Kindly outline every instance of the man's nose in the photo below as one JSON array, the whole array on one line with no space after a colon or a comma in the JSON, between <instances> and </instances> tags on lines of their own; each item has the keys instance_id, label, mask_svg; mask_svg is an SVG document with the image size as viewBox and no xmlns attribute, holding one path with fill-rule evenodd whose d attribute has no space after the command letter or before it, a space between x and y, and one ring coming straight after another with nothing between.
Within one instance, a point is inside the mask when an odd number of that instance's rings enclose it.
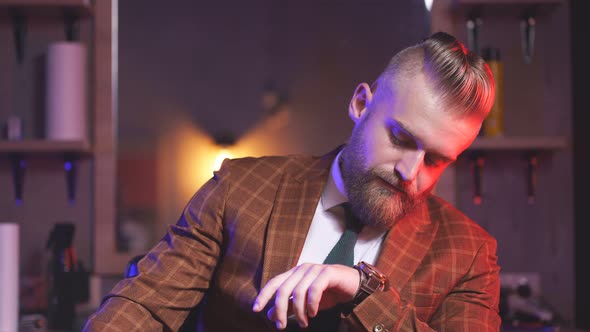
<instances>
[{"instance_id":1,"label":"man's nose","mask_svg":"<svg viewBox=\"0 0 590 332\"><path fill-rule=\"evenodd\" d=\"M417 175L423 164L425 152L419 149L414 150L408 150L404 151L402 158L396 163L395 169L400 175L404 181L411 181L415 179Z\"/></svg>"}]
</instances>

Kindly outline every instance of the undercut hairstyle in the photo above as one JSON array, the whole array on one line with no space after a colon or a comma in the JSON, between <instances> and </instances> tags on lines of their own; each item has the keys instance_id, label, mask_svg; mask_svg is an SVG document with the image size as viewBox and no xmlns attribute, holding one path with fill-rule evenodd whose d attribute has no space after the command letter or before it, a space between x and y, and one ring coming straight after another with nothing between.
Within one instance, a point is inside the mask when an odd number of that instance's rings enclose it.
<instances>
[{"instance_id":1,"label":"undercut hairstyle","mask_svg":"<svg viewBox=\"0 0 590 332\"><path fill-rule=\"evenodd\" d=\"M391 88L400 83L421 73L425 74L427 83L447 109L456 112L458 116L475 116L483 120L491 110L495 96L495 85L493 75L489 67L481 57L469 50L459 41L454 37L444 32L437 32L415 45L402 50L394 56L378 79L378 89L381 84Z\"/></svg>"}]
</instances>

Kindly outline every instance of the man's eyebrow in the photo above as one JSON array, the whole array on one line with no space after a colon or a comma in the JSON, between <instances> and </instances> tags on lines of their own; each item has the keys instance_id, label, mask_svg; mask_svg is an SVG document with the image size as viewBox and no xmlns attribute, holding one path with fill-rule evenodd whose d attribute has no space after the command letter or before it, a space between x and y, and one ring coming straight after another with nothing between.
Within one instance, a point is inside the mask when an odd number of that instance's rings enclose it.
<instances>
[{"instance_id":1,"label":"man's eyebrow","mask_svg":"<svg viewBox=\"0 0 590 332\"><path fill-rule=\"evenodd\" d=\"M416 141L419 145L423 146L424 145L421 139L416 135L402 122L398 120L392 119L392 124L397 127L404 132L404 134L408 135L409 136ZM457 160L455 159L457 158L453 158L440 153L435 151L426 151L435 157L436 158L446 163L451 163Z\"/></svg>"}]
</instances>

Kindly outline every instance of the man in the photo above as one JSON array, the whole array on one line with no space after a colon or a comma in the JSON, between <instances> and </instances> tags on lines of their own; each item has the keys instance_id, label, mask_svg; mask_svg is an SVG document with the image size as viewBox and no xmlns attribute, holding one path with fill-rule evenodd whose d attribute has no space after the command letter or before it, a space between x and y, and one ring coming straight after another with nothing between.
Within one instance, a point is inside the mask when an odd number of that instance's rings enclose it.
<instances>
[{"instance_id":1,"label":"man","mask_svg":"<svg viewBox=\"0 0 590 332\"><path fill-rule=\"evenodd\" d=\"M454 208L430 193L443 171L472 143L493 103L494 84L491 72L481 59L448 34L436 33L421 43L403 50L395 56L380 77L370 86L364 82L358 86L349 105L349 114L355 125L348 144L323 157L270 157L230 160L200 189L186 207L179 221L139 264L140 275L120 282L105 299L100 309L88 320L87 331L177 330L191 310L197 310L199 330L256 330L308 328L314 330L396 331L401 330L498 331L499 268L496 262L496 242L489 234Z\"/></svg>"}]
</instances>

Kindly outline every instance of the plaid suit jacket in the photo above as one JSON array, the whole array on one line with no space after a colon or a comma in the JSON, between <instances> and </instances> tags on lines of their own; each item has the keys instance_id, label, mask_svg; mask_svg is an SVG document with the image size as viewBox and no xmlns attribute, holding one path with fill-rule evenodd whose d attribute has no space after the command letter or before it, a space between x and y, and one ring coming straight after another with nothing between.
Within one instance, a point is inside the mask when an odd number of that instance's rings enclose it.
<instances>
[{"instance_id":1,"label":"plaid suit jacket","mask_svg":"<svg viewBox=\"0 0 590 332\"><path fill-rule=\"evenodd\" d=\"M235 330L256 331L275 329L263 315L251 312L253 302L262 286L271 278L295 266L336 152L323 157L276 157L248 158L226 161L220 170L191 199L177 224L170 227L166 235L139 263L140 274L136 277L120 281L105 298L99 310L89 318L84 331L143 331L178 330L190 311L196 306L199 314L198 330L209 331ZM350 330L371 331L498 331L500 324L498 313L499 289L499 268L496 262L496 241L480 227L441 199L432 196L414 213L401 220L388 232L376 266L390 278L390 291L374 293L357 306L345 319Z\"/></svg>"}]
</instances>

